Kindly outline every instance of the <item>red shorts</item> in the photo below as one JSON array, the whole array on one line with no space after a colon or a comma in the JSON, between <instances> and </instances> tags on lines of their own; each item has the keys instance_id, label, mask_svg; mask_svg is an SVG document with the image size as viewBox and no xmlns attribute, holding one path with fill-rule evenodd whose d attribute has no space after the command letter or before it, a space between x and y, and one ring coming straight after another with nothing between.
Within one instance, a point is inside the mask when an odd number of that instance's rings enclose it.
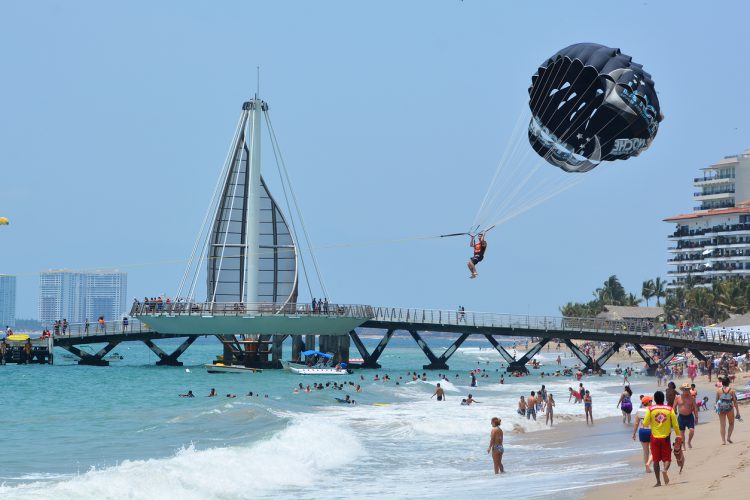
<instances>
[{"instance_id":1,"label":"red shorts","mask_svg":"<svg viewBox=\"0 0 750 500\"><path fill-rule=\"evenodd\" d=\"M671 462L671 446L669 437L661 438L657 438L652 436L650 440L650 449L654 463L661 461L666 462Z\"/></svg>"}]
</instances>

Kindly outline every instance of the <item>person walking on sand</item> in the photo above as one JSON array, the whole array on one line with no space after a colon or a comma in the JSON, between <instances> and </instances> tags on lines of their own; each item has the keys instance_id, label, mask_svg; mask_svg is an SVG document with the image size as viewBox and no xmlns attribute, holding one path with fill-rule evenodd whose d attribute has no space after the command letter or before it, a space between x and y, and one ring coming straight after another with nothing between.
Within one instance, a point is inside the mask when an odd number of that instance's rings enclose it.
<instances>
[{"instance_id":1,"label":"person walking on sand","mask_svg":"<svg viewBox=\"0 0 750 500\"><path fill-rule=\"evenodd\" d=\"M685 443L684 434L686 429L688 429L687 447L692 448L692 441L695 430L695 423L698 416L698 407L694 398L691 392L691 388L690 384L686 383L681 386L681 394L676 396L673 408L678 416L679 429L683 435L682 445L685 449Z\"/></svg>"},{"instance_id":2,"label":"person walking on sand","mask_svg":"<svg viewBox=\"0 0 750 500\"><path fill-rule=\"evenodd\" d=\"M720 432L722 440L722 444L733 443L731 437L734 427L735 418L739 419L741 418L735 391L730 385L729 376L724 376L721 380L722 385L716 392L716 408L719 415L720 423Z\"/></svg>"},{"instance_id":3,"label":"person walking on sand","mask_svg":"<svg viewBox=\"0 0 750 500\"><path fill-rule=\"evenodd\" d=\"M548 393L547 396L546 411L546 415L545 424L552 426L553 424L553 417L555 402L552 393Z\"/></svg>"},{"instance_id":4,"label":"person walking on sand","mask_svg":"<svg viewBox=\"0 0 750 500\"><path fill-rule=\"evenodd\" d=\"M592 411L592 398L589 390L585 390L585 394L583 398L586 420L587 426L589 423L589 417L592 426L594 423Z\"/></svg>"},{"instance_id":5,"label":"person walking on sand","mask_svg":"<svg viewBox=\"0 0 750 500\"><path fill-rule=\"evenodd\" d=\"M631 415L633 407L631 397L632 399L632 391L629 386L626 385L623 391L617 404L617 406L621 409L623 417L623 424L629 425L631 421Z\"/></svg>"},{"instance_id":6,"label":"person walking on sand","mask_svg":"<svg viewBox=\"0 0 750 500\"><path fill-rule=\"evenodd\" d=\"M493 417L491 420L491 424L492 428L491 432L489 445L487 451L492 456L495 474L504 473L504 468L502 463L502 459L504 451L503 440L503 432L500 426L501 424L501 419L497 417Z\"/></svg>"},{"instance_id":7,"label":"person walking on sand","mask_svg":"<svg viewBox=\"0 0 750 500\"><path fill-rule=\"evenodd\" d=\"M670 439L673 429L676 436L680 436L679 426L676 415L671 406L665 404L665 397L664 393L660 391L655 391L653 398L655 404L649 407L644 420L644 426L651 428L650 448L653 464L653 468L656 478L656 487L661 486L661 482L660 471L665 484L669 484L668 470L671 463L671 456L672 452L671 448ZM665 470L661 471L660 465L662 462Z\"/></svg>"},{"instance_id":8,"label":"person walking on sand","mask_svg":"<svg viewBox=\"0 0 750 500\"><path fill-rule=\"evenodd\" d=\"M436 389L434 393L431 397L431 398L437 396L437 401L443 401L445 398L445 394L443 389L440 385L440 383L436 383Z\"/></svg>"},{"instance_id":9,"label":"person walking on sand","mask_svg":"<svg viewBox=\"0 0 750 500\"><path fill-rule=\"evenodd\" d=\"M649 447L651 434L651 428L644 426L644 419L653 398L650 396L640 396L641 405L636 414L632 438L634 441L637 434L643 450L643 459L646 473L651 473L651 468L650 468L652 460Z\"/></svg>"}]
</instances>

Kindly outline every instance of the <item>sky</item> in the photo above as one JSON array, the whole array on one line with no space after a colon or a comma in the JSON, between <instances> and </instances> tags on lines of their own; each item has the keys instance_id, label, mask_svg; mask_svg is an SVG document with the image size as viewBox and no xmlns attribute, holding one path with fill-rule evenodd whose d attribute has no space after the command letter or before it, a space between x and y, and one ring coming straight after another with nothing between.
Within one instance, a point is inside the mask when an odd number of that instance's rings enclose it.
<instances>
[{"instance_id":1,"label":"sky","mask_svg":"<svg viewBox=\"0 0 750 500\"><path fill-rule=\"evenodd\" d=\"M175 293L244 102L256 91L256 67L261 67L260 96L266 100L332 302L394 306L555 315L566 301L585 300L610 274L617 274L628 291L639 293L642 280L667 275L667 217L692 211L692 180L703 166L750 148L750 102L746 97L750 41L737 21L750 16L747 2L597 2L388 1L368 2L133 1L125 2L8 0L0 3L0 45L3 49L0 85L0 215L10 218L11 226L0 227L0 273L18 275L17 318L37 318L39 272L50 269L119 269L127 271L130 297ZM580 41L619 47L652 74L665 118L650 149L635 159L601 165L574 187L491 231L478 280L467 279L468 241L462 238L415 239L469 228L505 149L519 145L509 140L527 101L531 76L545 59L564 47ZM269 146L265 143L263 171L272 191L279 186Z\"/></svg>"}]
</instances>

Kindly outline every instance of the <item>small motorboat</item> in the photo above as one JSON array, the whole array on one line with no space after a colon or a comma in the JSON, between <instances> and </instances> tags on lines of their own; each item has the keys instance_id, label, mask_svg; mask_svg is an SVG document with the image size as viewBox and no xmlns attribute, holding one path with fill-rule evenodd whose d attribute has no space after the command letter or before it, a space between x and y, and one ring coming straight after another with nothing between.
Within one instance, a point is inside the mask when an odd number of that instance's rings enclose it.
<instances>
[{"instance_id":1,"label":"small motorboat","mask_svg":"<svg viewBox=\"0 0 750 500\"><path fill-rule=\"evenodd\" d=\"M247 367L239 365L226 365L223 363L215 362L217 363L210 363L204 365L208 373L258 373L263 371L260 369Z\"/></svg>"},{"instance_id":2,"label":"small motorboat","mask_svg":"<svg viewBox=\"0 0 750 500\"><path fill-rule=\"evenodd\" d=\"M353 373L352 369L348 369L346 363L340 363L334 366L330 365L334 355L328 353L324 353L313 350L301 352L303 356L310 357L315 361L311 364L300 363L288 361L282 361L282 366L293 373L303 375L345 375Z\"/></svg>"}]
</instances>

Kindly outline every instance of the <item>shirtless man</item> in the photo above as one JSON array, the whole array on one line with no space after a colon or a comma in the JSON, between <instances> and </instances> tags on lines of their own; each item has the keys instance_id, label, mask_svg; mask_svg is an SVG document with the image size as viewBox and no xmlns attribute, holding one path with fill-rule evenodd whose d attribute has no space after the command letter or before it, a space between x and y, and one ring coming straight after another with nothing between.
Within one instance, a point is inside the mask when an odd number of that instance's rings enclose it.
<instances>
[{"instance_id":1,"label":"shirtless man","mask_svg":"<svg viewBox=\"0 0 750 500\"><path fill-rule=\"evenodd\" d=\"M520 399L518 405L517 413L523 417L526 413L527 405L524 396L520 396Z\"/></svg>"},{"instance_id":2,"label":"shirtless man","mask_svg":"<svg viewBox=\"0 0 750 500\"><path fill-rule=\"evenodd\" d=\"M437 396L437 401L443 401L445 398L445 394L443 389L440 385L440 383L437 383L435 392L431 397L431 398Z\"/></svg>"},{"instance_id":3,"label":"shirtless man","mask_svg":"<svg viewBox=\"0 0 750 500\"><path fill-rule=\"evenodd\" d=\"M503 432L500 426L502 421L497 417L492 417L491 422L492 428L489 445L487 451L492 456L495 474L504 473L504 468L502 462L502 457L504 452L503 441Z\"/></svg>"},{"instance_id":4,"label":"shirtless man","mask_svg":"<svg viewBox=\"0 0 750 500\"><path fill-rule=\"evenodd\" d=\"M689 430L688 435L687 446L692 449L692 441L694 434L695 422L698 417L698 407L694 397L691 393L691 389L690 385L686 383L681 386L681 393L675 397L673 408L677 415L678 424L680 431L684 435L685 429ZM683 449L685 445L685 441L683 438Z\"/></svg>"},{"instance_id":5,"label":"shirtless man","mask_svg":"<svg viewBox=\"0 0 750 500\"><path fill-rule=\"evenodd\" d=\"M536 409L537 399L534 391L531 391L530 395L526 401L526 413L527 421L533 417L534 421L536 421Z\"/></svg>"}]
</instances>

